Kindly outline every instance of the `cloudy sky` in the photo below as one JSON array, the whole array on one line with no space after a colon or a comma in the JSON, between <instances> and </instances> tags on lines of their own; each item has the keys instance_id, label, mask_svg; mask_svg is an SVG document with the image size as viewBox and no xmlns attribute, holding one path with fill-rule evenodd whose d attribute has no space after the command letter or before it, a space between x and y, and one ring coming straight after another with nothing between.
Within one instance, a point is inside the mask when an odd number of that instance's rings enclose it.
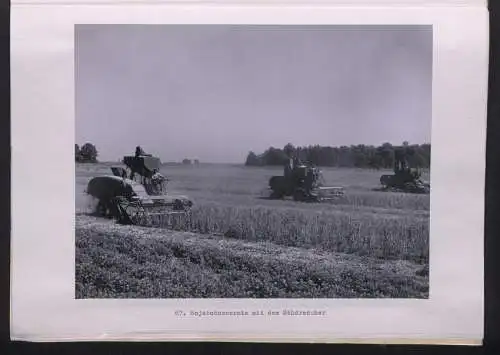
<instances>
[{"instance_id":1,"label":"cloudy sky","mask_svg":"<svg viewBox=\"0 0 500 355\"><path fill-rule=\"evenodd\" d=\"M86 142L94 142L100 153L100 160L119 160L123 155L132 153L137 145L141 145L145 151L160 156L163 161L178 161L186 157L207 162L242 163L250 150L260 153L270 146L282 147L288 142L298 145L316 144L334 146L357 144L401 143L406 140L412 143L429 142L431 130L432 28L417 26L350 26L258 26L86 25L76 27L76 142L81 145Z\"/></svg>"}]
</instances>

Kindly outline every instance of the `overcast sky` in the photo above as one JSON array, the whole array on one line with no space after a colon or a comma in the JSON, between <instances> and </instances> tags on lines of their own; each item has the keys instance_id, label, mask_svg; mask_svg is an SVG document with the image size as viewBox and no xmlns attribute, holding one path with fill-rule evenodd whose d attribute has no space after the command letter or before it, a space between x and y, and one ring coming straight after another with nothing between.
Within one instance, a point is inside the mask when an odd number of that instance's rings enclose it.
<instances>
[{"instance_id":1,"label":"overcast sky","mask_svg":"<svg viewBox=\"0 0 500 355\"><path fill-rule=\"evenodd\" d=\"M186 157L207 162L243 163L249 150L261 153L270 146L282 147L288 142L298 145L316 144L334 146L357 144L401 143L406 140L412 143L430 142L431 129L432 33L431 27L407 26L382 27L310 26L306 28L298 26L252 27L245 26L87 25L76 28L76 143L92 142L97 146L101 160L119 160L123 155L133 153L136 146L141 145L145 151L159 156L164 161L179 161Z\"/></svg>"}]
</instances>

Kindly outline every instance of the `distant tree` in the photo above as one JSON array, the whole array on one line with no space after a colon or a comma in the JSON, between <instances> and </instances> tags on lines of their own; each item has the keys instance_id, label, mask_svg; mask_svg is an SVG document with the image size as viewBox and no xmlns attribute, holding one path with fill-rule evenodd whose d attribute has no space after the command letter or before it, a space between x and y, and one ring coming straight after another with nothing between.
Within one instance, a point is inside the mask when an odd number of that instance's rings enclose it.
<instances>
[{"instance_id":1,"label":"distant tree","mask_svg":"<svg viewBox=\"0 0 500 355\"><path fill-rule=\"evenodd\" d=\"M269 149L265 151L262 157L265 166L266 165L284 165L287 160L289 159L284 152L280 149L272 147L269 148Z\"/></svg>"},{"instance_id":2,"label":"distant tree","mask_svg":"<svg viewBox=\"0 0 500 355\"><path fill-rule=\"evenodd\" d=\"M345 146L341 146L339 150L339 155L338 166L341 167L352 167L353 165L352 156L351 158L352 153L349 147Z\"/></svg>"},{"instance_id":3,"label":"distant tree","mask_svg":"<svg viewBox=\"0 0 500 355\"><path fill-rule=\"evenodd\" d=\"M389 143L385 143L380 146L376 148L378 157L382 168L392 168L394 163L394 147Z\"/></svg>"},{"instance_id":4,"label":"distant tree","mask_svg":"<svg viewBox=\"0 0 500 355\"><path fill-rule=\"evenodd\" d=\"M259 158L254 152L250 151L247 156L245 164L247 166L256 166L261 165L261 162Z\"/></svg>"},{"instance_id":5,"label":"distant tree","mask_svg":"<svg viewBox=\"0 0 500 355\"><path fill-rule=\"evenodd\" d=\"M85 143L80 149L79 157L81 162L90 163L95 163L97 162L98 152L96 148L93 144L89 143ZM76 146L75 149L76 151Z\"/></svg>"},{"instance_id":6,"label":"distant tree","mask_svg":"<svg viewBox=\"0 0 500 355\"><path fill-rule=\"evenodd\" d=\"M371 156L368 161L368 167L374 169L379 170L382 166L382 162L379 156L375 155L373 156Z\"/></svg>"},{"instance_id":7,"label":"distant tree","mask_svg":"<svg viewBox=\"0 0 500 355\"><path fill-rule=\"evenodd\" d=\"M429 167L429 166L426 162L424 156L418 153L415 155L414 155L412 160L411 165L415 167L416 168L420 168Z\"/></svg>"},{"instance_id":8,"label":"distant tree","mask_svg":"<svg viewBox=\"0 0 500 355\"><path fill-rule=\"evenodd\" d=\"M183 159L182 164L186 165L190 165L191 164L191 160L186 158L187 159Z\"/></svg>"},{"instance_id":9,"label":"distant tree","mask_svg":"<svg viewBox=\"0 0 500 355\"><path fill-rule=\"evenodd\" d=\"M200 163L198 159L195 159L194 162L195 165L199 165L199 163Z\"/></svg>"}]
</instances>

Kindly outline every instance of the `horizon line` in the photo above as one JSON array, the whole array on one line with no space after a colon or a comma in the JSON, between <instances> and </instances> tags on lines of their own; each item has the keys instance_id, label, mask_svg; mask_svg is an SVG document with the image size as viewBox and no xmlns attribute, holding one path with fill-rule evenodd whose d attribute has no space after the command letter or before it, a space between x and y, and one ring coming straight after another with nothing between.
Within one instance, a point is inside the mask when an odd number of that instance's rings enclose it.
<instances>
[{"instance_id":1,"label":"horizon line","mask_svg":"<svg viewBox=\"0 0 500 355\"><path fill-rule=\"evenodd\" d=\"M402 146L405 141L397 144L387 141L386 142L375 144L369 144L361 143L346 145L328 145L316 144L300 145L296 145L290 142L286 144L290 144L296 148L307 148L317 146L324 148L330 148L353 147L359 146L374 147L380 147L385 144L389 144L394 147ZM256 151L251 149L247 151L247 155L252 152L257 155L262 155L266 151L271 148L283 150L284 146L280 147L270 145L261 152ZM200 165L203 162L198 158L190 158L184 157L176 161L170 160L167 162L161 164L169 163L182 164L182 160L187 159L192 161L199 160ZM414 143L408 142L410 146L419 145L417 146L427 145L431 145L431 142ZM86 141L86 142L82 144L74 143L80 148L84 145L88 143L93 144L97 148L98 148L95 144L90 141ZM204 161L203 163L210 164L240 164L238 163L213 163ZM104 162L116 163L116 160L105 160ZM246 158L244 156L243 160Z\"/></svg>"}]
</instances>

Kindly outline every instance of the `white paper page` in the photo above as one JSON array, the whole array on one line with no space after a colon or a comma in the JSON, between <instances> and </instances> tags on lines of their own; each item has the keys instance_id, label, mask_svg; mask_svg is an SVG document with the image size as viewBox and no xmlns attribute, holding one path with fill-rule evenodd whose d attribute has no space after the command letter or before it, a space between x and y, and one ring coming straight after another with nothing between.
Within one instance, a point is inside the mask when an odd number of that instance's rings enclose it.
<instances>
[{"instance_id":1,"label":"white paper page","mask_svg":"<svg viewBox=\"0 0 500 355\"><path fill-rule=\"evenodd\" d=\"M331 2L318 5L293 5L295 2L260 5L173 3L14 1L12 5L12 282L11 282L11 338L30 341L70 341L70 340L214 340L214 341L280 341L280 342L450 343L452 344L479 344L483 336L483 219L485 163L486 101L487 101L488 13L484 0ZM365 132L367 145L371 134L398 140L390 125L411 136L420 128L417 119L406 128L401 123L400 112L429 113L429 142L433 145L430 165L431 192L424 212L430 222L416 224L429 232L427 249L430 273L426 280L428 297L204 297L75 299L75 226L87 229L85 222L128 238L139 230L153 238L179 243L191 251L223 254L228 259L252 256L253 267L270 272L269 260L280 265L279 273L298 267L297 273L327 264L333 274L345 270L369 285L372 275L391 269L392 282L413 282L418 277L405 275L414 265L407 260L373 261L379 268L365 265L376 254L375 246L365 250L367 257L343 249L330 251L328 240L320 239L327 255L309 248L314 241L302 241L295 246L275 236L267 244L245 239L189 234L174 235L162 230L125 227L77 215L78 182L92 177L91 167L75 164L74 145L100 138L103 143L98 147L103 160L115 163L121 155L132 154L136 144L152 144L147 138L177 127L177 134L168 136L175 148L162 151L162 161L209 153L208 143L203 143L203 131L212 134L212 145L225 141L234 145L232 152L217 149L213 159L224 156L228 161L251 136L270 137L272 131L276 140L269 139L258 147L260 152L275 144L282 147L278 132L286 121L284 117L296 117L295 140L309 137L296 145L331 144L311 141L330 128L339 143L348 135L346 132ZM206 66L231 74L224 80L205 71L200 61L186 70L186 64L195 63L195 56L181 50L209 29L159 41L152 48L166 48L165 58L141 50L154 41L143 25L154 25L158 32L168 32L162 25L185 25L186 28L214 25L293 26L296 32L306 25L335 26L340 32L369 25L374 32L378 27L430 26L432 32L428 72L405 77L405 67L384 66L390 54L352 70L348 55L333 74L318 74L311 80L315 66L348 52L348 44L336 46L323 38L323 46L314 47L313 36L300 43L318 55L309 55L313 63L306 74L301 74L301 51L283 60L265 53L276 53L287 41L272 42L272 36L252 37L256 44L270 41L262 56L239 57L236 50L218 58L227 66ZM346 189L331 218L361 220L359 236L380 241L364 218L385 231L383 223L410 217L398 215L399 205L391 207L391 216L373 217L380 206L364 206L363 198L377 203L393 192L372 192L382 171L370 172L373 179L359 188L356 179L368 170L332 168L330 177L342 179ZM169 183L196 197L195 206L214 206L204 202L209 197L223 201L219 195L233 188L232 203L221 208L237 220L236 209L254 208L255 198L236 197L239 186L255 175L259 168L227 177L188 173ZM236 138L223 135L227 126L213 131L211 121L202 117L222 112L250 112L263 116L275 109L265 122L241 113L241 125L247 128ZM167 268L160 282L168 278L168 268L188 267L190 274L184 277L203 281L227 277L226 272L211 265L209 270L172 256L154 267ZM332 83L322 80L343 75L346 79L335 103L350 120L307 122L334 109L323 96ZM150 88L156 77L147 67L166 61L171 85L181 88L175 92L178 102ZM352 84L355 77L362 84L372 76L387 74L387 80L368 90L371 95L348 107L347 102L360 90ZM177 119L149 122L151 116L163 113L147 103L184 103ZM259 71L230 72L241 64L250 67L262 58L262 68L273 61L275 70L265 73L281 80L260 77ZM368 121L349 130L346 127L357 117L375 117L377 112L387 112L393 121ZM125 81L132 77L144 87L133 92L136 97L116 96L112 109L101 102L111 103L108 98L132 90ZM404 50L408 44L402 36L398 47L405 64L416 66L419 59ZM303 96L293 102L279 95L293 86ZM127 52L116 52L112 60L102 53L114 48L119 37ZM76 73L86 73L82 79L91 87L85 100ZM378 44L353 42L364 50L384 52ZM84 117L92 120L93 134L86 137L78 127L85 127ZM414 86L392 87L398 99L384 93L391 81ZM402 256L412 254L412 247L386 246L382 253L395 247ZM126 60L136 53L144 54L140 65L132 66ZM83 251L92 265L100 256L99 251ZM251 83L269 79L270 87L250 88ZM198 88L196 103L181 96ZM248 189L266 188L268 175ZM284 310L318 312L316 315L293 315ZM413 232L400 226L401 237L410 238ZM190 141L189 132L200 134L199 142ZM247 312L247 315L222 315L216 312ZM100 148L109 136L109 153ZM297 82L317 91L309 95ZM268 202L278 211L283 208L277 201ZM298 37L287 37L291 49ZM121 121L130 112L134 121ZM294 68L293 75L284 74L287 67ZM212 181L200 189L196 182ZM331 284L330 289L342 289L342 284ZM270 175L282 174L281 166ZM95 243L92 234L85 243ZM282 202L294 210L293 202Z\"/></svg>"}]
</instances>

